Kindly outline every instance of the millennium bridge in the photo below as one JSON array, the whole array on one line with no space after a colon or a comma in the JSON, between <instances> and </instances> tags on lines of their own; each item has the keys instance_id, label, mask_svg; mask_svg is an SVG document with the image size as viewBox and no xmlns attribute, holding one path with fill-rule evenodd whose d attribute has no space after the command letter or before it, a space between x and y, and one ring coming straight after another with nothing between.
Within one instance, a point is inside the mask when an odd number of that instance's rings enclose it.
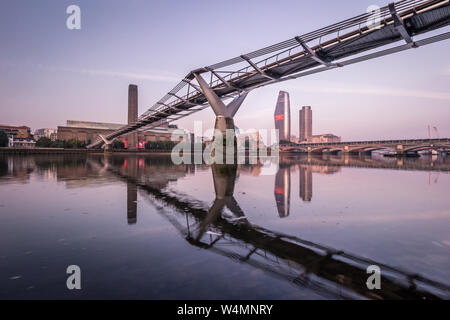
<instances>
[{"instance_id":1,"label":"millennium bridge","mask_svg":"<svg viewBox=\"0 0 450 320\"><path fill-rule=\"evenodd\" d=\"M412 49L418 48L450 38L450 32L436 32L450 23L450 7L449 0L402 0L381 8L334 24L230 59L190 71L178 84L145 112L137 120L90 144L89 148L101 147L104 143L108 148L114 139L132 133L141 128L149 129L158 126L163 119L169 123L197 112L211 106L216 116L215 128L223 132L227 129L234 129L234 116L250 91L265 86L347 66L364 61ZM227 99L232 99L230 103L224 104Z\"/></svg>"}]
</instances>

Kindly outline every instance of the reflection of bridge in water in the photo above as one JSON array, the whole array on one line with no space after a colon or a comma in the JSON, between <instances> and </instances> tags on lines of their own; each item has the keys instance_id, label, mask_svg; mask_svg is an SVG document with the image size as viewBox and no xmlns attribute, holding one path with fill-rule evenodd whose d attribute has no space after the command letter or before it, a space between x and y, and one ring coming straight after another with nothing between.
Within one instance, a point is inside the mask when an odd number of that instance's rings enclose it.
<instances>
[{"instance_id":1,"label":"reflection of bridge in water","mask_svg":"<svg viewBox=\"0 0 450 320\"><path fill-rule=\"evenodd\" d=\"M234 186L237 175L245 173L257 175L262 164L251 166L216 165L211 167L216 197L212 206L171 191L167 188L170 182L181 178L192 172L209 168L205 166L172 165L169 157L112 156L50 157L18 157L12 157L0 157L0 179L11 177L20 181L25 181L33 170L38 174L46 175L53 172L59 181L65 181L67 187L74 188L78 185L84 187L90 184L96 186L103 182L110 183L119 177L127 186L127 219L130 224L137 223L137 193L139 192L155 206L160 214L170 222L191 245L207 250L265 272L279 279L287 281L296 287L310 289L326 297L332 298L407 299L427 299L450 298L450 290L449 286L413 273L327 246L255 225L250 222L234 197ZM344 159L337 157L282 157L280 163L281 176L286 176L285 171L293 167L303 170L306 186L313 173L336 173L342 165L366 167L365 163L378 164L380 168L397 164L392 158L379 160L360 157L348 157ZM415 169L428 171L439 166L440 171L450 171L450 165L447 159L440 158L435 161L420 159L404 159L404 164L397 169L403 169L406 162L416 163ZM382 290L368 290L365 283L368 276L366 269L368 265L379 265L382 271ZM76 171L66 169L76 167Z\"/></svg>"},{"instance_id":2,"label":"reflection of bridge in water","mask_svg":"<svg viewBox=\"0 0 450 320\"><path fill-rule=\"evenodd\" d=\"M450 161L447 157L429 156L425 156L418 158L389 158L360 155L359 156L349 155L307 155L282 155L279 162L286 165L292 165L296 164L303 165L308 165L326 167L330 170L328 173L333 173L331 167L348 167L371 168L403 170L420 171L433 171L450 172Z\"/></svg>"},{"instance_id":3,"label":"reflection of bridge in water","mask_svg":"<svg viewBox=\"0 0 450 320\"><path fill-rule=\"evenodd\" d=\"M339 142L327 143L303 143L299 144L295 143L290 143L280 146L280 152L291 152L314 153L335 153L339 152L346 153L352 153L371 152L379 150L387 150L394 151L397 155L408 154L414 154L421 151L431 150L440 151L445 151L450 150L450 139L444 138L446 139L420 139L398 140L370 141Z\"/></svg>"},{"instance_id":4,"label":"reflection of bridge in water","mask_svg":"<svg viewBox=\"0 0 450 320\"><path fill-rule=\"evenodd\" d=\"M159 213L169 221L190 244L266 272L274 277L285 280L297 287L310 289L327 298L412 299L431 299L448 298L450 294L450 287L446 285L415 274L339 250L293 236L269 230L249 222L233 195L238 166L234 165L215 165L211 166L216 197L212 206L171 191L162 189L151 183L152 177L146 176L139 166L124 166L126 158L107 157L88 160L91 166L107 170L127 183L129 205L127 214L129 220L136 221L136 207L137 191L141 190L144 196L157 208ZM366 286L367 275L366 270L369 265L378 265L384 273L381 282L381 290L371 291Z\"/></svg>"}]
</instances>

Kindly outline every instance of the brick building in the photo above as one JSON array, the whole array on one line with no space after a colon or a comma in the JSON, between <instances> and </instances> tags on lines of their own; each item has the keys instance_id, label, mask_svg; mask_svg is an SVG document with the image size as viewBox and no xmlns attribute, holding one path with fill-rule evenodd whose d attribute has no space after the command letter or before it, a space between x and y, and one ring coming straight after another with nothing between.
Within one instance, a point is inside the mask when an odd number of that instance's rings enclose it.
<instances>
[{"instance_id":1,"label":"brick building","mask_svg":"<svg viewBox=\"0 0 450 320\"><path fill-rule=\"evenodd\" d=\"M69 120L67 120L66 126L58 126L57 131L57 136L58 140L68 140L73 139L87 143L91 143L99 139L99 135L105 136L126 125L125 124L109 123ZM123 141L128 149L142 148L146 141L170 141L172 133L177 127L172 125L170 126L166 121L162 121L158 126L151 129L141 128L137 132L120 137L116 140ZM128 92L128 124L136 122L138 117L138 93L137 86L130 84Z\"/></svg>"},{"instance_id":2,"label":"brick building","mask_svg":"<svg viewBox=\"0 0 450 320\"><path fill-rule=\"evenodd\" d=\"M4 131L8 136L9 137L11 137L15 139L27 139L31 138L31 130L29 127L25 126L18 126L0 125L0 131Z\"/></svg>"}]
</instances>

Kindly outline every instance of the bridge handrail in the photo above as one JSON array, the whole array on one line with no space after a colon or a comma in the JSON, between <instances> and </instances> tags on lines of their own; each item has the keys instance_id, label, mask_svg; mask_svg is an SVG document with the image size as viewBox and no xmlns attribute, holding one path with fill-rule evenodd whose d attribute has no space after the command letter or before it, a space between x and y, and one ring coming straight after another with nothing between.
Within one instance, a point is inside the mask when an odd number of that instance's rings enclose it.
<instances>
[{"instance_id":1,"label":"bridge handrail","mask_svg":"<svg viewBox=\"0 0 450 320\"><path fill-rule=\"evenodd\" d=\"M382 26L386 26L395 22L388 6L384 6L377 12L369 12L293 38L272 45L234 58L191 71L171 90L139 117L137 123L125 126L110 134L106 138L110 140L134 130L148 125L155 126L153 123L163 119L174 121L198 111L202 110L208 106L206 99L198 87L192 82L194 78L193 73L211 72L211 79L208 84L215 90L227 87L227 80L233 86L236 81L255 76L261 72L270 78L271 68L299 59L309 54L303 45L310 42L319 42L309 47L314 51L334 46L350 39L355 35L363 35L373 32L379 29L366 26L368 19L379 19ZM406 18L433 8L438 5L443 6L446 2L442 0L402 0L393 4L400 18ZM292 77L292 73L280 74L280 79L268 80L245 86L245 90L250 90L274 82L283 81ZM232 90L226 90L218 95L223 99L231 98L241 93L244 89L236 87ZM246 62L246 67L231 71L219 70L225 67ZM319 62L315 62L305 68L301 71L320 66ZM259 61L252 61L252 64L261 69L259 71L249 64L250 59L261 58ZM337 33L336 37L322 42L323 38ZM102 141L97 141L88 147L97 146ZM284 59L278 59L287 52L289 53ZM218 72L226 73L226 75L217 77ZM343 30L348 32L341 36ZM450 36L442 36L442 40ZM197 109L192 107L198 105Z\"/></svg>"},{"instance_id":2,"label":"bridge handrail","mask_svg":"<svg viewBox=\"0 0 450 320\"><path fill-rule=\"evenodd\" d=\"M215 70L244 62L242 55L252 59L280 51L284 52L300 46L298 40L299 38L305 43L320 39L325 36L336 33L343 30L358 26L358 31L362 30L360 25L367 23L368 19L376 19L380 21L384 21L391 16L388 6L384 6L377 12L369 12L319 29L294 38L289 39L276 44L229 59L223 61L206 67L206 69ZM395 3L395 7L400 16L406 12L429 2L429 0L403 0ZM190 72L181 82L169 92L176 93L189 82L193 79ZM150 114L152 110L155 111L162 106L158 103L164 103L173 96L167 95L141 116L141 119ZM232 79L232 74L247 73L251 66L246 66L223 77L228 80ZM216 78L215 82L209 84L212 86L221 84L220 80ZM267 60L266 58L255 63L257 65ZM190 95L181 96L188 100ZM327 41L330 42L335 42L335 39ZM320 45L325 47L326 44ZM305 55L307 53L302 50Z\"/></svg>"},{"instance_id":3,"label":"bridge handrail","mask_svg":"<svg viewBox=\"0 0 450 320\"><path fill-rule=\"evenodd\" d=\"M276 52L294 48L299 46L298 38L306 43L323 37L330 34L357 26L359 32L361 23L366 23L369 18L374 19L385 20L390 16L390 12L388 6L384 6L377 12L365 13L360 15L305 34L300 36L289 39L276 44L229 59L206 67L206 69L215 70L244 62L242 55L252 59ZM140 119L143 119L154 111L156 111L171 98L173 98L172 94L176 94L193 79L191 72L172 89L172 90L140 116ZM427 3L430 0L403 0L394 4L400 15L406 11ZM224 78L230 80L233 74L248 73L250 65L228 74ZM186 94L181 97L187 100L198 94ZM209 84L212 86L221 84L220 80L216 78L215 82ZM175 105L183 100L175 99L171 105ZM256 62L257 65L267 59ZM302 50L305 55L307 53ZM334 41L334 39L329 41Z\"/></svg>"}]
</instances>

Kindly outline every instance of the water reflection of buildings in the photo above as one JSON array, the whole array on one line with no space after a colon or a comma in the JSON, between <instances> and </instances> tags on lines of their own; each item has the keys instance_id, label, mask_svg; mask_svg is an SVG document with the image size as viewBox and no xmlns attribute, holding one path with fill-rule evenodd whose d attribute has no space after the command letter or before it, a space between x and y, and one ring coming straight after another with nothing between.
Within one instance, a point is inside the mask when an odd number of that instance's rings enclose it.
<instances>
[{"instance_id":1,"label":"water reflection of buildings","mask_svg":"<svg viewBox=\"0 0 450 320\"><path fill-rule=\"evenodd\" d=\"M302 200L309 203L312 199L313 191L313 173L326 174L333 174L339 172L341 169L341 167L334 166L320 165L298 164L299 174L299 195Z\"/></svg>"},{"instance_id":2,"label":"water reflection of buildings","mask_svg":"<svg viewBox=\"0 0 450 320\"><path fill-rule=\"evenodd\" d=\"M166 188L171 181L175 181L188 175L195 172L195 166L191 165L184 165L172 166L168 165L168 161L167 157L157 157L147 158L135 156L114 156L108 155L104 157L88 159L88 162L91 167L98 168L96 170L109 172L113 168L120 168L120 172L125 176L134 178L161 189ZM137 183L127 182L127 221L129 225L137 223L138 192Z\"/></svg>"},{"instance_id":3,"label":"water reflection of buildings","mask_svg":"<svg viewBox=\"0 0 450 320\"><path fill-rule=\"evenodd\" d=\"M58 173L58 179L63 180L68 178L73 188L76 177L72 175L67 175L66 166L82 167L75 171L85 187L87 181L97 180L100 175L106 181L123 181L127 188L127 219L130 224L137 222L137 191L155 207L156 211L178 230L183 239L191 245L264 272L269 275L288 282L298 288L312 290L316 293L328 298L411 299L437 299L450 297L450 290L449 286L414 273L409 273L382 263L294 236L281 233L250 223L234 197L234 186L239 172L254 174L258 171L257 166L242 166L216 165L211 168L214 183L215 199L211 206L197 200L171 192L168 186L170 182L182 178L198 168L188 165L175 166L170 163L170 159L152 159L128 156L105 157L101 156L71 160L47 162L41 160L24 164L26 169L29 164L38 172L49 170ZM340 167L323 167L318 164L312 165L294 159L283 161L277 174L280 187L289 195L290 183L290 175L293 168L298 168L305 186L305 196L311 192L311 180L313 172L328 173L338 171ZM388 273L382 277L381 290L377 290L376 295L366 287L367 274L366 267L374 264L379 266ZM5 162L0 157L0 175L8 175L9 169L5 167ZM22 162L18 159L13 159L19 169Z\"/></svg>"},{"instance_id":4,"label":"water reflection of buildings","mask_svg":"<svg viewBox=\"0 0 450 320\"><path fill-rule=\"evenodd\" d=\"M282 166L281 163L275 178L275 189L274 191L276 204L278 213L281 218L289 216L290 204L290 190L291 186L290 179L290 166Z\"/></svg>"},{"instance_id":5,"label":"water reflection of buildings","mask_svg":"<svg viewBox=\"0 0 450 320\"><path fill-rule=\"evenodd\" d=\"M233 196L238 167L233 165L213 165L211 169L216 197L212 205L202 204L197 200L174 194L145 183L141 176L127 176L121 168L111 168L111 172L121 177L128 184L134 184L149 195L151 204L155 200L165 204L157 211L164 217L178 230L180 234L189 244L265 272L269 275L288 282L299 288L313 289L315 293L327 298L412 299L437 299L450 297L450 287L445 284L362 257L293 236L278 233L250 223ZM381 278L381 289L374 293L366 287L367 276L366 267L375 264L390 274ZM279 178L284 182L289 181L290 165L280 168ZM330 172L320 167L319 172ZM312 167L307 169L312 174Z\"/></svg>"},{"instance_id":6,"label":"water reflection of buildings","mask_svg":"<svg viewBox=\"0 0 450 320\"><path fill-rule=\"evenodd\" d=\"M312 171L310 166L299 165L299 194L301 199L306 202L310 202L312 198Z\"/></svg>"}]
</instances>

